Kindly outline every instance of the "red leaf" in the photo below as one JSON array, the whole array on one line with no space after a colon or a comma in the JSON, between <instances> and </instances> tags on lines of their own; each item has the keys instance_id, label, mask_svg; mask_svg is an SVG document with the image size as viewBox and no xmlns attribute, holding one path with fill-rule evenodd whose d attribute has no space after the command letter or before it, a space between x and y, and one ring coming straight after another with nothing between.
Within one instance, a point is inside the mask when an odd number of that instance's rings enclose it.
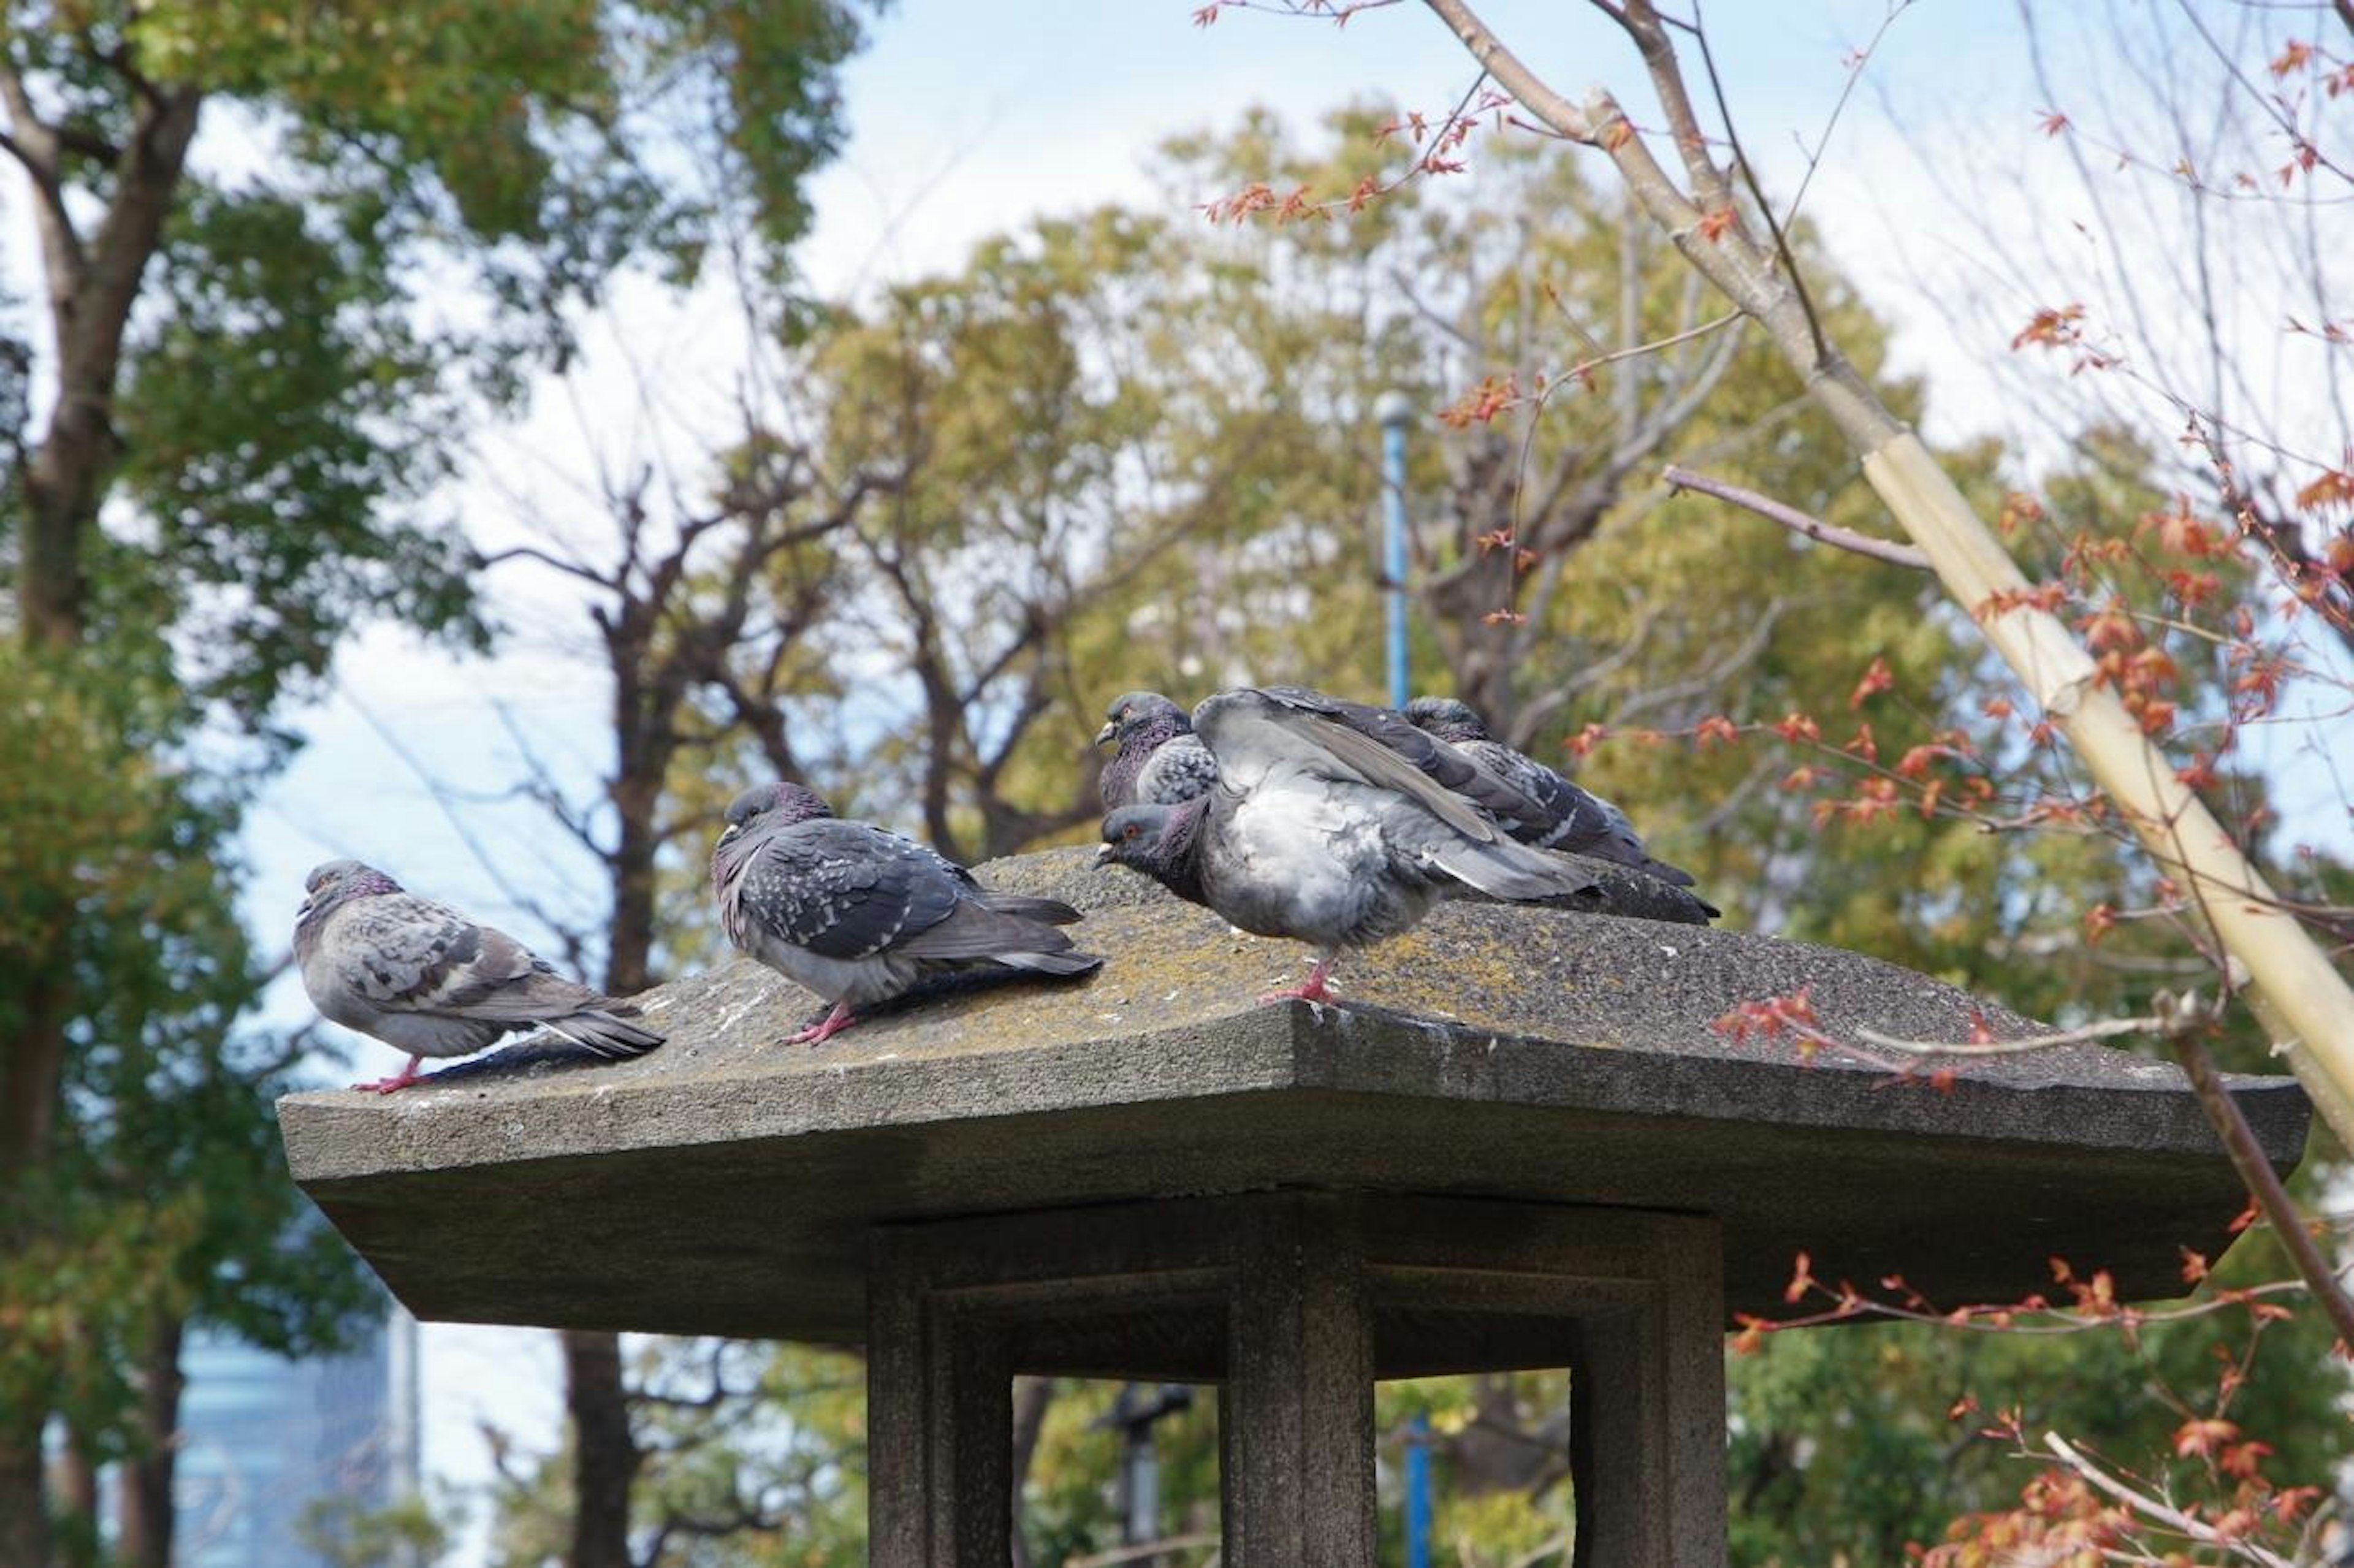
<instances>
[{"instance_id":1,"label":"red leaf","mask_svg":"<svg viewBox=\"0 0 2354 1568\"><path fill-rule=\"evenodd\" d=\"M1850 696L1850 705L1851 709L1860 707L1873 695L1893 688L1894 683L1893 674L1884 657L1876 656Z\"/></svg>"}]
</instances>

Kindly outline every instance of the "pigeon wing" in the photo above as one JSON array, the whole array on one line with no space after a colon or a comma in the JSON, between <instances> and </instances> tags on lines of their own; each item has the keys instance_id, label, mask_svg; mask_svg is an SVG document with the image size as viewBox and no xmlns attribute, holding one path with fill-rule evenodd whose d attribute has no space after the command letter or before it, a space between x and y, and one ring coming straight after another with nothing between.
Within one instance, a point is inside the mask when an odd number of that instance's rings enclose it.
<instances>
[{"instance_id":1,"label":"pigeon wing","mask_svg":"<svg viewBox=\"0 0 2354 1568\"><path fill-rule=\"evenodd\" d=\"M1177 735L1155 750L1137 777L1131 800L1119 801L1173 805L1206 794L1219 781L1215 759L1196 734Z\"/></svg>"},{"instance_id":2,"label":"pigeon wing","mask_svg":"<svg viewBox=\"0 0 2354 1568\"><path fill-rule=\"evenodd\" d=\"M323 945L337 981L368 1006L381 1012L500 1016L502 1001L523 1001L508 989L546 968L517 942L440 904L403 894L357 900L330 926ZM537 1007L526 1004L514 1016L532 1016Z\"/></svg>"},{"instance_id":3,"label":"pigeon wing","mask_svg":"<svg viewBox=\"0 0 2354 1568\"><path fill-rule=\"evenodd\" d=\"M795 823L776 832L753 857L736 889L741 915L779 939L823 958L849 961L904 948L910 939L949 917L970 881L961 869L921 845L868 824L823 817Z\"/></svg>"},{"instance_id":4,"label":"pigeon wing","mask_svg":"<svg viewBox=\"0 0 2354 1568\"><path fill-rule=\"evenodd\" d=\"M1536 814L1542 808L1458 749L1392 713L1295 687L1223 694L1205 702L1194 723L1224 768L1230 748L1239 748L1246 765L1257 754L1285 757L1316 773L1329 774L1336 764L1367 783L1409 797L1464 835L1483 843L1504 837L1497 819L1518 820Z\"/></svg>"}]
</instances>

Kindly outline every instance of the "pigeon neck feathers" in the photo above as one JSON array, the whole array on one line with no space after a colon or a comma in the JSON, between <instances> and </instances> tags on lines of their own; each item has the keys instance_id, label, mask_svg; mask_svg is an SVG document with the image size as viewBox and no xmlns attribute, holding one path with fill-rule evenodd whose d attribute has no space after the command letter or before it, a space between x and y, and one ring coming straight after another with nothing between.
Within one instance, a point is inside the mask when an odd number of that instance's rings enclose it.
<instances>
[{"instance_id":1,"label":"pigeon neck feathers","mask_svg":"<svg viewBox=\"0 0 2354 1568\"><path fill-rule=\"evenodd\" d=\"M1105 857L1149 874L1173 894L1190 902L1205 905L1209 902L1201 882L1200 860L1202 830L1211 800L1206 794L1172 805L1142 803L1120 807L1104 820Z\"/></svg>"},{"instance_id":2,"label":"pigeon neck feathers","mask_svg":"<svg viewBox=\"0 0 2354 1568\"><path fill-rule=\"evenodd\" d=\"M798 783L780 781L750 788L737 796L726 811L726 821L730 828L748 829L757 825L763 829L789 826L803 821L833 816L831 806L812 789Z\"/></svg>"},{"instance_id":3,"label":"pigeon neck feathers","mask_svg":"<svg viewBox=\"0 0 2354 1568\"><path fill-rule=\"evenodd\" d=\"M328 913L352 900L363 897L402 893L403 889L396 880L381 871L357 861L345 859L325 863L314 868L305 878L306 897L297 915L298 927L317 926Z\"/></svg>"},{"instance_id":4,"label":"pigeon neck feathers","mask_svg":"<svg viewBox=\"0 0 2354 1568\"><path fill-rule=\"evenodd\" d=\"M1155 693L1129 694L1112 704L1111 717L1099 739L1116 740L1118 749L1100 775L1098 787L1106 806L1114 808L1134 803L1144 798L1140 782L1147 766L1167 744L1193 731L1189 716L1174 702Z\"/></svg>"}]
</instances>

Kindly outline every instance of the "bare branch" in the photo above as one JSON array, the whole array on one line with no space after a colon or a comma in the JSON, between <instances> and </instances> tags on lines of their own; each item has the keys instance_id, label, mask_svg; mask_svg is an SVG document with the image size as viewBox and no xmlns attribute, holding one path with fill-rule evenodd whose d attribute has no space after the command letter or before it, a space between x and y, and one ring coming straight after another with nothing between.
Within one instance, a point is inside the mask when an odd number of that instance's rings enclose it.
<instances>
[{"instance_id":1,"label":"bare branch","mask_svg":"<svg viewBox=\"0 0 2354 1568\"><path fill-rule=\"evenodd\" d=\"M1821 543L1890 564L1924 571L1932 569L1929 556L1918 547L1875 538L1818 519L1753 491L1671 464L1663 469L1660 478L1674 491L1691 490L1731 503Z\"/></svg>"},{"instance_id":2,"label":"bare branch","mask_svg":"<svg viewBox=\"0 0 2354 1568\"><path fill-rule=\"evenodd\" d=\"M2312 1294L2328 1314L2342 1346L2354 1351L2354 1301L2317 1246L2304 1216L2263 1153L2243 1111L2222 1084L2211 1054L2194 1029L2174 1032L2172 1042L2176 1054L2241 1177Z\"/></svg>"},{"instance_id":3,"label":"bare branch","mask_svg":"<svg viewBox=\"0 0 2354 1568\"><path fill-rule=\"evenodd\" d=\"M516 546L475 556L476 567L487 569L514 559L528 559L605 589L619 591L621 585L617 576L601 573L582 562L559 556L532 546Z\"/></svg>"}]
</instances>

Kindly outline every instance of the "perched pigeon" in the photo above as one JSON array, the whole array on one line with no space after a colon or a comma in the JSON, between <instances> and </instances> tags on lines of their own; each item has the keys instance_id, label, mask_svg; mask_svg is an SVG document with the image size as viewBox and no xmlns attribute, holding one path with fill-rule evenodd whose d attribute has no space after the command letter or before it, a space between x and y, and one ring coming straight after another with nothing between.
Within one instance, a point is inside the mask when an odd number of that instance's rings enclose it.
<instances>
[{"instance_id":1,"label":"perched pigeon","mask_svg":"<svg viewBox=\"0 0 2354 1568\"><path fill-rule=\"evenodd\" d=\"M1329 974L1341 951L1371 945L1416 925L1446 885L1458 883L1500 899L1528 901L1588 893L1595 881L1566 860L1514 842L1499 824L1501 818L1533 814L1536 804L1396 714L1293 688L1243 689L1214 695L1194 711L1193 726L1217 763L1217 788L1175 806L1140 802L1115 810L1104 820L1098 862L1129 864L1246 931L1300 939L1318 948L1318 958L1305 984L1262 998L1330 1001Z\"/></svg>"},{"instance_id":2,"label":"perched pigeon","mask_svg":"<svg viewBox=\"0 0 2354 1568\"><path fill-rule=\"evenodd\" d=\"M965 869L917 842L866 823L839 820L814 791L781 781L748 789L731 803L712 856L711 876L726 930L733 945L834 1003L826 1018L791 1036L788 1044L818 1044L857 1022L856 1010L900 995L931 976L974 969L1008 969L1066 976L1091 973L1103 959L1076 948L1069 937L1055 927L1079 920L1079 912L1055 900L995 893L981 887Z\"/></svg>"},{"instance_id":3,"label":"perched pigeon","mask_svg":"<svg viewBox=\"0 0 2354 1568\"><path fill-rule=\"evenodd\" d=\"M399 1075L353 1086L385 1094L414 1083L423 1059L470 1055L514 1031L540 1026L608 1058L635 1057L662 1044L665 1036L635 1022L636 1009L559 975L508 935L472 922L446 906L409 895L388 875L353 859L325 862L309 874L294 931L294 951L306 991L322 1015L410 1054Z\"/></svg>"},{"instance_id":4,"label":"perched pigeon","mask_svg":"<svg viewBox=\"0 0 2354 1568\"><path fill-rule=\"evenodd\" d=\"M1187 714L1172 700L1155 692L1130 692L1114 700L1108 711L1108 720L1095 737L1097 747L1117 740L1119 749L1100 775L1099 787L1105 810L1140 802L1172 804L1205 793L1218 780L1215 764L1193 730Z\"/></svg>"},{"instance_id":5,"label":"perched pigeon","mask_svg":"<svg viewBox=\"0 0 2354 1568\"><path fill-rule=\"evenodd\" d=\"M1425 696L1413 699L1403 712L1413 724L1460 750L1543 807L1543 814L1533 821L1506 823L1516 838L1538 847L1578 853L1633 868L1674 886L1691 888L1696 882L1691 874L1651 856L1628 819L1616 805L1587 791L1552 768L1494 739L1479 714L1458 699Z\"/></svg>"}]
</instances>

